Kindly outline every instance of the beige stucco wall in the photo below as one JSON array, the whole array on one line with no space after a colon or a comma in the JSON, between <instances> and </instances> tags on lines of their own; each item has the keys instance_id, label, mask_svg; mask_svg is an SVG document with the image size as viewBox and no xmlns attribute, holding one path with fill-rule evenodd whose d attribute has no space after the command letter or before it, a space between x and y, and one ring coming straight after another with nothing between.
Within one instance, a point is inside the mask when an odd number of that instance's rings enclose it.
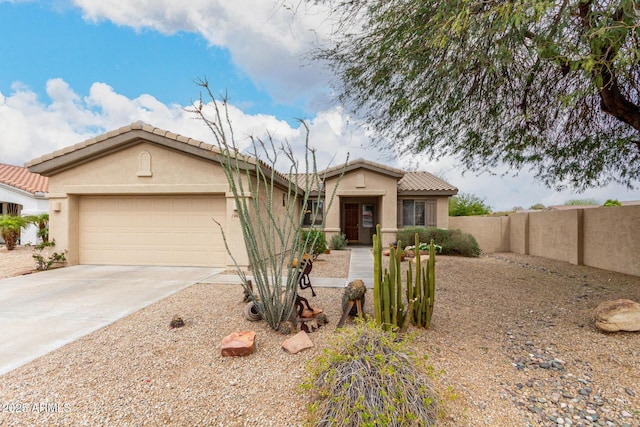
<instances>
[{"instance_id":1,"label":"beige stucco wall","mask_svg":"<svg viewBox=\"0 0 640 427\"><path fill-rule=\"evenodd\" d=\"M509 251L525 255L529 253L529 212L523 212L510 215L509 218Z\"/></svg>"},{"instance_id":2,"label":"beige stucco wall","mask_svg":"<svg viewBox=\"0 0 640 427\"><path fill-rule=\"evenodd\" d=\"M357 169L344 174L340 182L336 176L329 179L325 182L325 193L327 201L337 185L336 196L330 210L326 211L325 232L328 242L331 236L340 232L340 203L348 198L363 197L379 197L377 216L381 226L382 242L385 247L394 241L397 230L397 179L366 169Z\"/></svg>"},{"instance_id":3,"label":"beige stucco wall","mask_svg":"<svg viewBox=\"0 0 640 427\"><path fill-rule=\"evenodd\" d=\"M533 212L529 214L529 254L566 261L575 264L581 264L581 246L579 242L581 222L580 218L582 215L583 210L579 209L560 211Z\"/></svg>"},{"instance_id":4,"label":"beige stucco wall","mask_svg":"<svg viewBox=\"0 0 640 427\"><path fill-rule=\"evenodd\" d=\"M79 197L86 194L121 195L148 194L146 195L197 194L226 195L229 202L229 187L225 176L220 166L212 162L149 143L143 142L58 173L50 177L49 186L50 210L50 236L56 240L56 250L69 249L68 260L71 265L78 263L78 209ZM234 212L234 203L227 203L227 218L223 219L227 236L242 236L238 217ZM232 238L228 240L240 265L248 264L243 239ZM137 176L140 169L140 155L143 151L151 154L151 168L152 176ZM227 265L232 265L232 261L227 254Z\"/></svg>"},{"instance_id":5,"label":"beige stucco wall","mask_svg":"<svg viewBox=\"0 0 640 427\"><path fill-rule=\"evenodd\" d=\"M449 196L435 196L430 198L435 198L437 201L437 227L445 229L452 228L450 224L449 209Z\"/></svg>"},{"instance_id":6,"label":"beige stucco wall","mask_svg":"<svg viewBox=\"0 0 640 427\"><path fill-rule=\"evenodd\" d=\"M505 252L509 251L509 216L491 217L465 216L463 217L449 217L449 229L459 229L474 236L480 248L484 253Z\"/></svg>"},{"instance_id":7,"label":"beige stucco wall","mask_svg":"<svg viewBox=\"0 0 640 427\"><path fill-rule=\"evenodd\" d=\"M562 211L548 211L517 213L509 216L505 242L508 240L509 250L514 253L535 255L627 274L640 275L640 206L624 206L620 207L602 207L590 209L577 209ZM491 230L495 233L505 233L505 228L496 228L491 217L450 218L450 228L459 228L474 235L485 252L485 241L499 240L498 237L484 236Z\"/></svg>"},{"instance_id":8,"label":"beige stucco wall","mask_svg":"<svg viewBox=\"0 0 640 427\"><path fill-rule=\"evenodd\" d=\"M620 207L602 207L594 209L585 209L583 218L584 230L584 264L594 267L634 275L640 276L640 206L622 206Z\"/></svg>"}]
</instances>

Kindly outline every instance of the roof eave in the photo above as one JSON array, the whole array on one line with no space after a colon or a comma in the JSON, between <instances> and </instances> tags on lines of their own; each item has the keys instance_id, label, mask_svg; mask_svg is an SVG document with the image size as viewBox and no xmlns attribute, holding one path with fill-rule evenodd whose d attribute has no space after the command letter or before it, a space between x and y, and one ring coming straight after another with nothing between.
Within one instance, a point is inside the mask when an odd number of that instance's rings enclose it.
<instances>
[{"instance_id":1,"label":"roof eave","mask_svg":"<svg viewBox=\"0 0 640 427\"><path fill-rule=\"evenodd\" d=\"M453 196L458 193L458 189L435 189L431 190L398 190L398 196Z\"/></svg>"},{"instance_id":2,"label":"roof eave","mask_svg":"<svg viewBox=\"0 0 640 427\"><path fill-rule=\"evenodd\" d=\"M344 169L344 174L359 169L365 169L395 178L400 179L405 175L406 172L381 166L380 167L362 160L356 160L352 162L349 162L346 166L342 165L331 168L324 171L318 172L318 174L326 179L341 175Z\"/></svg>"},{"instance_id":3,"label":"roof eave","mask_svg":"<svg viewBox=\"0 0 640 427\"><path fill-rule=\"evenodd\" d=\"M183 152L194 156L208 159L214 161L218 161L219 153L208 144L195 140L181 141L139 129L135 129L127 132L103 139L90 140L72 147L56 152L30 162L25 165L31 172L40 174L44 176L51 176L71 168L146 141L155 143L161 146Z\"/></svg>"}]
</instances>

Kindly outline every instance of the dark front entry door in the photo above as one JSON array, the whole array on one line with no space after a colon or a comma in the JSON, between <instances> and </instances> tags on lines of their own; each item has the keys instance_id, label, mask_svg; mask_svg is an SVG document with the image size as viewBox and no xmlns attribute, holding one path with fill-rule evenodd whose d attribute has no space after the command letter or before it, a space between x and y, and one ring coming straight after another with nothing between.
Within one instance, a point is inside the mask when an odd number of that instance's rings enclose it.
<instances>
[{"instance_id":1,"label":"dark front entry door","mask_svg":"<svg viewBox=\"0 0 640 427\"><path fill-rule=\"evenodd\" d=\"M345 232L347 240L351 242L359 242L359 203L345 203L344 207L345 215Z\"/></svg>"}]
</instances>

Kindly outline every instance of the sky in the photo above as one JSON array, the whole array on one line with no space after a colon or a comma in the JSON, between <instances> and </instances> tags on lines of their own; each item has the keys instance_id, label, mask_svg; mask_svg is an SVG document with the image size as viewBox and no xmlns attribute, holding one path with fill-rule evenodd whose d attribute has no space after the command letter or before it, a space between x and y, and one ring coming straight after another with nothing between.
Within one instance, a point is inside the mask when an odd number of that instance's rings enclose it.
<instances>
[{"instance_id":1,"label":"sky","mask_svg":"<svg viewBox=\"0 0 640 427\"><path fill-rule=\"evenodd\" d=\"M325 10L298 0L144 0L111 2L102 0L0 0L0 163L19 165L56 150L140 120L151 125L213 144L211 132L187 109L202 96L196 80L206 78L216 97L228 97L232 124L241 146L248 147L250 135L264 138L267 133L276 141L287 141L301 153L306 134L299 121L304 119L309 126L309 144L316 149L319 169L340 164L348 155L351 160L362 158L400 168L416 167L433 173L457 187L460 192L477 195L496 212L518 206L525 208L537 203L548 205L562 204L568 200L591 198L603 203L606 199L640 200L640 190L617 185L591 189L581 193L557 192L537 182L529 171L496 170L496 174L466 172L452 157L434 161L371 145L371 136L355 118L349 116L334 99L330 84L333 78L325 65L310 59L310 52L330 31L330 20Z\"/></svg>"}]
</instances>

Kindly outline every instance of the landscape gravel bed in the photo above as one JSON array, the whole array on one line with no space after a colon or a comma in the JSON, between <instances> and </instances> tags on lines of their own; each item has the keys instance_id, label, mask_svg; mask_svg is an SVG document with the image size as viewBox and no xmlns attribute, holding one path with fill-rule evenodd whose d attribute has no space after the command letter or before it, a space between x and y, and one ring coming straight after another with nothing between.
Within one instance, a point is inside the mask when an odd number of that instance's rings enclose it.
<instances>
[{"instance_id":1,"label":"landscape gravel bed","mask_svg":"<svg viewBox=\"0 0 640 427\"><path fill-rule=\"evenodd\" d=\"M441 402L440 426L640 426L640 335L636 333L601 333L594 327L592 312L597 304L607 299L627 298L640 301L640 278L541 258L504 253L472 258L438 256L436 267L437 281L435 311L430 331L412 328L413 350L433 367L435 387ZM310 396L299 388L307 373L307 364L325 349L339 319L342 289L318 288L314 299L306 289L302 294L328 315L330 323L310 335L315 347L292 356L280 349L285 336L270 330L263 322L249 322L242 317L242 289L238 286L201 282L0 377L0 426L60 425L179 426L304 426ZM231 332L249 329L257 332L257 352L244 358L223 358L220 354L220 340ZM186 321L186 327L173 329L168 325L176 313ZM347 276L344 265L333 274L338 281ZM372 313L372 294L368 295L364 311ZM5 253L0 253L0 264L5 264Z\"/></svg>"}]
</instances>

